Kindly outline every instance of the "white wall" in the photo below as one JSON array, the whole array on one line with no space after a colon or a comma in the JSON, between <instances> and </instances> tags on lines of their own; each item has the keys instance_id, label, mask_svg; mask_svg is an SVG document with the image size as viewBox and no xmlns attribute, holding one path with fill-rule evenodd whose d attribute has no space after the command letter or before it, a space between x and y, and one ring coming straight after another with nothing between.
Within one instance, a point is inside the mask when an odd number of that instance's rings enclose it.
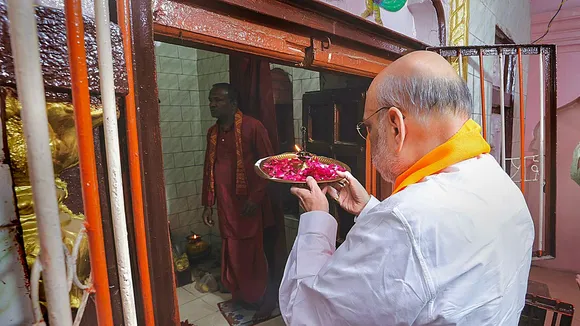
<instances>
[{"instance_id":1,"label":"white wall","mask_svg":"<svg viewBox=\"0 0 580 326\"><path fill-rule=\"evenodd\" d=\"M495 43L495 31L496 25L517 44L525 44L530 43L530 5L528 0L513 0L509 1L497 0L469 0L470 11L469 34L468 45L491 45ZM469 59L468 78L468 86L472 92L474 103L474 119L481 124L481 95L479 73L479 60L476 56ZM492 85L499 85L499 75L498 71L499 63L497 58L484 57L486 98L486 111L490 120L492 100ZM514 106L514 122L512 156L519 156L520 149L519 116L519 82L515 83ZM524 79L524 92L527 100L527 89L528 59L523 55ZM516 71L516 82L517 76L518 72Z\"/></svg>"},{"instance_id":2,"label":"white wall","mask_svg":"<svg viewBox=\"0 0 580 326\"><path fill-rule=\"evenodd\" d=\"M160 119L168 216L174 241L181 241L192 231L201 235L216 246L220 246L218 227L209 228L202 223L201 193L203 180L203 170L207 129L216 122L209 113L208 95L212 85L221 82L229 82L229 64L227 55L159 42L156 47L157 70L160 107Z\"/></svg>"},{"instance_id":3,"label":"white wall","mask_svg":"<svg viewBox=\"0 0 580 326\"><path fill-rule=\"evenodd\" d=\"M380 8L382 25L387 28L397 32L416 39L430 45L435 46L439 46L438 25L437 16L431 0L409 0L398 12L390 12ZM320 0L340 9L348 12L359 17L366 9L367 0ZM370 15L366 20L370 22L376 23L374 15Z\"/></svg>"}]
</instances>

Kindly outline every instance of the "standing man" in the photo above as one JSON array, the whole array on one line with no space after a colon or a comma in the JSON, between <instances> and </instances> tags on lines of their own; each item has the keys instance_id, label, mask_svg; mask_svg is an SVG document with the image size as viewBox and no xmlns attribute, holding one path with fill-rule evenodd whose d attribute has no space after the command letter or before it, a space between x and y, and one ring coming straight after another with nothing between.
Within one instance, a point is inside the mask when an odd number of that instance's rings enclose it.
<instances>
[{"instance_id":1,"label":"standing man","mask_svg":"<svg viewBox=\"0 0 580 326\"><path fill-rule=\"evenodd\" d=\"M224 83L213 85L209 95L211 116L217 119L217 123L208 130L204 172L202 203L204 207L203 218L205 225L214 226L212 218L213 208L217 200L217 209L222 245L221 282L232 294L233 299L243 304L250 304L260 308L256 315L258 319L268 317L273 309L271 301L264 299L268 282L268 268L263 246L263 228L274 224L271 206L265 195L267 185L267 181L260 178L254 171L254 164L259 159L273 154L272 148L266 129L258 120L242 114L238 107L238 93L231 85Z\"/></svg>"},{"instance_id":2,"label":"standing man","mask_svg":"<svg viewBox=\"0 0 580 326\"><path fill-rule=\"evenodd\" d=\"M312 178L307 180L309 189L296 188L292 190L307 212L301 216L298 233L285 272L280 291L280 307L287 325L463 325L517 325L524 306L534 238L534 229L531 217L522 193L489 153L490 147L480 134L481 128L471 119L472 103L467 86L445 59L432 52L419 51L406 55L394 62L376 77L368 90L363 121L359 126L361 136L370 138L373 163L384 178L394 184L393 194L382 202L369 195L357 180L349 173L344 173L345 183L321 189ZM346 210L358 216L342 247L335 249L337 223L329 213L326 193Z\"/></svg>"}]
</instances>

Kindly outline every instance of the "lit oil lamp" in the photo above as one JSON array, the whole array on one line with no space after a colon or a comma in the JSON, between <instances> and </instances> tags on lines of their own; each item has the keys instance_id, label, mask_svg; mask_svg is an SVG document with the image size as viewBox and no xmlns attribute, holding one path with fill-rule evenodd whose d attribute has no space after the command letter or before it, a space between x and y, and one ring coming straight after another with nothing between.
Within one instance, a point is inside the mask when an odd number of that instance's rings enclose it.
<instances>
[{"instance_id":1,"label":"lit oil lamp","mask_svg":"<svg viewBox=\"0 0 580 326\"><path fill-rule=\"evenodd\" d=\"M205 257L209 252L209 244L203 240L201 236L197 234L192 231L190 235L186 237L187 242L188 242L186 247L187 255L189 259L190 263L196 261L201 258Z\"/></svg>"},{"instance_id":2,"label":"lit oil lamp","mask_svg":"<svg viewBox=\"0 0 580 326\"><path fill-rule=\"evenodd\" d=\"M311 153L303 150L297 145L295 145L296 154L298 159L302 161L301 169L303 170L304 169L308 167L308 166L307 162L311 160L314 155Z\"/></svg>"}]
</instances>

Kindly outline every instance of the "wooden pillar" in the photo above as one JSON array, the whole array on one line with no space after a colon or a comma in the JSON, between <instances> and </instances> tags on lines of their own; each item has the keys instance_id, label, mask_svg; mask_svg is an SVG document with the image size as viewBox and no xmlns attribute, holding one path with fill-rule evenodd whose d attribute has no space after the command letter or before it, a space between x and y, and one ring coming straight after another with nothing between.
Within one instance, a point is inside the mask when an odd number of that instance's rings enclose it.
<instances>
[{"instance_id":1,"label":"wooden pillar","mask_svg":"<svg viewBox=\"0 0 580 326\"><path fill-rule=\"evenodd\" d=\"M152 4L151 0L132 0L130 13L132 22L131 31L133 38L132 47L136 102L138 113L137 119L139 131L140 153L142 161L145 219L148 227L148 247L156 325L179 325L179 319L172 259L166 205L165 187L162 156L161 139L159 103L155 68L156 64L154 50Z\"/></svg>"}]
</instances>

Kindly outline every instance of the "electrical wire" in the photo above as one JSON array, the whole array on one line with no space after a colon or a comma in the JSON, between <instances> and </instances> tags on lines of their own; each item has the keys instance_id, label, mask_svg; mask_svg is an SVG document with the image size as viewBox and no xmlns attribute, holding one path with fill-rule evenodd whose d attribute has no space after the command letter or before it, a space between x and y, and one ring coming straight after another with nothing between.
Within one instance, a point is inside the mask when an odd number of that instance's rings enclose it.
<instances>
[{"instance_id":1,"label":"electrical wire","mask_svg":"<svg viewBox=\"0 0 580 326\"><path fill-rule=\"evenodd\" d=\"M562 0L556 12L550 20L548 24L546 32L540 37L533 42L531 43L533 44L537 43L537 42L542 40L549 32L552 24L554 20L561 10L562 7L565 2L567 2L567 0Z\"/></svg>"}]
</instances>

